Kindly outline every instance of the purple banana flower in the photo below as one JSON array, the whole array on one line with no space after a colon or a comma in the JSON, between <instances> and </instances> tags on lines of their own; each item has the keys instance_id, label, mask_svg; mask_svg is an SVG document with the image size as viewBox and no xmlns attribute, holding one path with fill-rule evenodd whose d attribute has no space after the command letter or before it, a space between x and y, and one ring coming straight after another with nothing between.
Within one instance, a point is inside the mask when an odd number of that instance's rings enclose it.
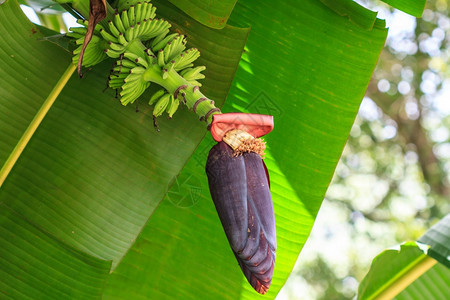
<instances>
[{"instance_id":1,"label":"purple banana flower","mask_svg":"<svg viewBox=\"0 0 450 300\"><path fill-rule=\"evenodd\" d=\"M258 293L265 294L271 283L276 253L276 235L274 211L269 186L269 180L264 163L260 155L254 152L245 152L237 156L232 148L222 140L210 150L206 166L206 171L211 195L222 224L231 247L247 280Z\"/></svg>"}]
</instances>

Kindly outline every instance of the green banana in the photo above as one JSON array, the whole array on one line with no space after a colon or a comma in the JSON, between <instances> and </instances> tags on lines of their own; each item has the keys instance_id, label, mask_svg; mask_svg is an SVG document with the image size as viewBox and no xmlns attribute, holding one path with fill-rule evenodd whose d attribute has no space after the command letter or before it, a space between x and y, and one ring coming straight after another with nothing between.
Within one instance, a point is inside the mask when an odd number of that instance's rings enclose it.
<instances>
[{"instance_id":1,"label":"green banana","mask_svg":"<svg viewBox=\"0 0 450 300\"><path fill-rule=\"evenodd\" d=\"M145 53L149 56L155 56L153 52L152 53L151 49L147 48L146 50L145 48Z\"/></svg>"},{"instance_id":2,"label":"green banana","mask_svg":"<svg viewBox=\"0 0 450 300\"><path fill-rule=\"evenodd\" d=\"M83 65L89 67L97 64L103 60L108 57L105 54L105 50L108 46L107 42L97 35L93 35L91 41L88 45L85 50ZM73 59L74 63L78 61L80 53L81 53L82 45L84 41L84 37L79 39L74 42L80 46L73 51L74 56Z\"/></svg>"},{"instance_id":3,"label":"green banana","mask_svg":"<svg viewBox=\"0 0 450 300\"><path fill-rule=\"evenodd\" d=\"M127 68L121 65L113 67L112 71L114 72L121 73L125 73L130 72L131 69L129 68Z\"/></svg>"},{"instance_id":4,"label":"green banana","mask_svg":"<svg viewBox=\"0 0 450 300\"><path fill-rule=\"evenodd\" d=\"M147 60L141 57L137 57L135 60L136 63L146 68L148 68L148 64Z\"/></svg>"},{"instance_id":5,"label":"green banana","mask_svg":"<svg viewBox=\"0 0 450 300\"><path fill-rule=\"evenodd\" d=\"M109 78L108 79L108 86L113 89L117 89L121 88L121 87L124 83L123 84L123 80L117 80Z\"/></svg>"},{"instance_id":6,"label":"green banana","mask_svg":"<svg viewBox=\"0 0 450 300\"><path fill-rule=\"evenodd\" d=\"M99 32L103 38L107 41L115 43L118 43L118 39L114 36L106 31L107 30L101 29Z\"/></svg>"},{"instance_id":7,"label":"green banana","mask_svg":"<svg viewBox=\"0 0 450 300\"><path fill-rule=\"evenodd\" d=\"M112 58L119 58L121 56L122 52L120 52L110 49L106 49L105 51L106 55L107 55ZM86 54L85 55L86 57Z\"/></svg>"},{"instance_id":8,"label":"green banana","mask_svg":"<svg viewBox=\"0 0 450 300\"><path fill-rule=\"evenodd\" d=\"M168 77L168 70L167 69L163 69L162 72L162 79L166 80Z\"/></svg>"},{"instance_id":9,"label":"green banana","mask_svg":"<svg viewBox=\"0 0 450 300\"><path fill-rule=\"evenodd\" d=\"M138 74L140 73L130 73L125 79L125 83L129 83L135 81L142 81L142 73ZM124 87L125 89L125 84Z\"/></svg>"},{"instance_id":10,"label":"green banana","mask_svg":"<svg viewBox=\"0 0 450 300\"><path fill-rule=\"evenodd\" d=\"M119 43L120 43L125 46L128 45L128 42L124 36L124 35L121 31L118 36L118 39Z\"/></svg>"},{"instance_id":11,"label":"green banana","mask_svg":"<svg viewBox=\"0 0 450 300\"><path fill-rule=\"evenodd\" d=\"M135 37L135 30L134 26L132 26L127 29L125 33L125 37L128 42L131 42Z\"/></svg>"},{"instance_id":12,"label":"green banana","mask_svg":"<svg viewBox=\"0 0 450 300\"><path fill-rule=\"evenodd\" d=\"M76 22L81 25L87 28L89 24L88 20L84 20L78 19ZM103 28L100 24L97 24L94 29L94 32L97 33L98 33L99 30Z\"/></svg>"},{"instance_id":13,"label":"green banana","mask_svg":"<svg viewBox=\"0 0 450 300\"><path fill-rule=\"evenodd\" d=\"M156 8L150 4L147 7L147 9L145 14L144 19L154 19L156 15Z\"/></svg>"},{"instance_id":14,"label":"green banana","mask_svg":"<svg viewBox=\"0 0 450 300\"><path fill-rule=\"evenodd\" d=\"M164 55L164 53L163 49L160 49L158 52L157 58L158 60L158 64L161 68L162 67L165 65Z\"/></svg>"},{"instance_id":15,"label":"green banana","mask_svg":"<svg viewBox=\"0 0 450 300\"><path fill-rule=\"evenodd\" d=\"M125 28L119 13L115 13L114 18L114 24L117 28L120 33L124 33L126 30L126 28Z\"/></svg>"},{"instance_id":16,"label":"green banana","mask_svg":"<svg viewBox=\"0 0 450 300\"><path fill-rule=\"evenodd\" d=\"M168 43L164 49L164 56L166 60L166 63L172 60L182 52L185 48L186 41L183 35L178 35L178 36L174 38L171 42Z\"/></svg>"},{"instance_id":17,"label":"green banana","mask_svg":"<svg viewBox=\"0 0 450 300\"><path fill-rule=\"evenodd\" d=\"M128 12L129 11L126 10L122 11L120 19L121 19L123 25L125 30L129 29L130 28L130 24L128 16Z\"/></svg>"},{"instance_id":18,"label":"green banana","mask_svg":"<svg viewBox=\"0 0 450 300\"><path fill-rule=\"evenodd\" d=\"M198 66L200 67L193 68L189 68L181 72L180 75L184 77L184 78L189 81L192 80L202 79L206 77L203 74L199 73L203 71L207 68L204 66Z\"/></svg>"},{"instance_id":19,"label":"green banana","mask_svg":"<svg viewBox=\"0 0 450 300\"><path fill-rule=\"evenodd\" d=\"M176 57L174 58L175 64L174 69L178 71L189 67L192 66L192 62L196 60L200 55L200 52L195 48L191 48L181 53Z\"/></svg>"},{"instance_id":20,"label":"green banana","mask_svg":"<svg viewBox=\"0 0 450 300\"><path fill-rule=\"evenodd\" d=\"M140 66L136 67L130 70L130 74L137 74L141 75L145 73L146 69L142 67L138 67Z\"/></svg>"},{"instance_id":21,"label":"green banana","mask_svg":"<svg viewBox=\"0 0 450 300\"><path fill-rule=\"evenodd\" d=\"M141 22L145 19L143 18L144 14L143 13L146 8L148 5L148 3L144 2L145 3L138 2L134 7L134 15L135 23Z\"/></svg>"},{"instance_id":22,"label":"green banana","mask_svg":"<svg viewBox=\"0 0 450 300\"><path fill-rule=\"evenodd\" d=\"M135 26L136 24L136 14L135 7L133 4L132 7L131 5L127 11L126 11L130 26Z\"/></svg>"},{"instance_id":23,"label":"green banana","mask_svg":"<svg viewBox=\"0 0 450 300\"><path fill-rule=\"evenodd\" d=\"M171 94L170 103L167 108L166 111L168 114L169 118L172 118L173 115L177 110L179 106L180 102L179 100L174 98Z\"/></svg>"},{"instance_id":24,"label":"green banana","mask_svg":"<svg viewBox=\"0 0 450 300\"><path fill-rule=\"evenodd\" d=\"M152 105L167 92L163 89L162 89L160 90L159 90L152 95L148 103L150 105Z\"/></svg>"},{"instance_id":25,"label":"green banana","mask_svg":"<svg viewBox=\"0 0 450 300\"><path fill-rule=\"evenodd\" d=\"M71 33L76 33L80 34L84 37L87 31L87 28L83 27L71 27L71 29L70 27Z\"/></svg>"},{"instance_id":26,"label":"green banana","mask_svg":"<svg viewBox=\"0 0 450 300\"><path fill-rule=\"evenodd\" d=\"M154 51L158 51L167 45L168 42L172 40L172 39L178 35L178 33L174 33L174 34L169 35L165 37L165 38L158 42L156 42L156 40L153 42L151 47L153 50Z\"/></svg>"},{"instance_id":27,"label":"green banana","mask_svg":"<svg viewBox=\"0 0 450 300\"><path fill-rule=\"evenodd\" d=\"M123 81L127 76L128 78L129 73L124 73L126 72L122 73L111 74L111 77L117 79L121 79L122 81L123 83Z\"/></svg>"},{"instance_id":28,"label":"green banana","mask_svg":"<svg viewBox=\"0 0 450 300\"><path fill-rule=\"evenodd\" d=\"M160 116L164 112L168 105L170 100L170 97L173 96L169 94L165 94L159 99L154 107L153 112L153 116L156 117Z\"/></svg>"},{"instance_id":29,"label":"green banana","mask_svg":"<svg viewBox=\"0 0 450 300\"><path fill-rule=\"evenodd\" d=\"M126 49L126 47L122 45L112 42L109 42L109 48L112 50L117 51L121 53L123 53Z\"/></svg>"},{"instance_id":30,"label":"green banana","mask_svg":"<svg viewBox=\"0 0 450 300\"><path fill-rule=\"evenodd\" d=\"M135 63L127 59L123 59L118 61L117 60L116 65L121 66L128 68L133 68L137 65Z\"/></svg>"},{"instance_id":31,"label":"green banana","mask_svg":"<svg viewBox=\"0 0 450 300\"><path fill-rule=\"evenodd\" d=\"M116 27L112 21L108 21L109 28L111 33L116 37L118 37L120 33L120 32L117 27Z\"/></svg>"},{"instance_id":32,"label":"green banana","mask_svg":"<svg viewBox=\"0 0 450 300\"><path fill-rule=\"evenodd\" d=\"M142 75L140 74L131 74L125 79L125 83L122 87L122 91L120 92L121 98L120 100L123 105L127 105L129 103L133 103L137 98L143 94L145 90L149 87L150 83L151 82L143 81L142 79Z\"/></svg>"}]
</instances>

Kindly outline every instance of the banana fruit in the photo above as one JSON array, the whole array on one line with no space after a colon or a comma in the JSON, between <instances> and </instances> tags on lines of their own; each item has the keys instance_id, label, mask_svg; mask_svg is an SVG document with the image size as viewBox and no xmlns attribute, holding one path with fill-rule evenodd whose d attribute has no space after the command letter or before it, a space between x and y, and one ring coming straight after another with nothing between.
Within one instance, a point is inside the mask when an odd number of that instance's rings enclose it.
<instances>
[{"instance_id":1,"label":"banana fruit","mask_svg":"<svg viewBox=\"0 0 450 300\"><path fill-rule=\"evenodd\" d=\"M156 18L156 8L147 0L140 2L136 0L127 1L119 1L118 9L111 19L101 25L96 25L91 41L86 48L83 59L83 66L87 67L92 66L108 58L117 59L108 78L108 87L118 90L122 105L135 102L150 85L151 79L143 80L148 69L152 68L154 74L160 74L162 80L167 80L174 70L189 83L195 86L202 86L198 81L206 76L200 73L205 70L204 66L194 67L193 62L201 55L197 48L186 49L186 37L178 33L169 33L171 24L165 20ZM162 88L150 97L149 105L154 105L153 116L157 117L166 112L171 119L181 103L179 98ZM74 64L78 61L88 24L87 20L78 22L86 27L70 28L71 32L66 35L73 38L79 47L74 50Z\"/></svg>"},{"instance_id":2,"label":"banana fruit","mask_svg":"<svg viewBox=\"0 0 450 300\"><path fill-rule=\"evenodd\" d=\"M153 94L149 101L149 105L152 105L163 96L166 92L166 91L162 89L160 90L159 90Z\"/></svg>"},{"instance_id":3,"label":"banana fruit","mask_svg":"<svg viewBox=\"0 0 450 300\"><path fill-rule=\"evenodd\" d=\"M173 94L170 99L170 102L168 106L167 107L166 111L168 115L169 119L171 119L173 115L177 110L179 106L181 100L174 98Z\"/></svg>"},{"instance_id":4,"label":"banana fruit","mask_svg":"<svg viewBox=\"0 0 450 300\"><path fill-rule=\"evenodd\" d=\"M159 98L154 107L153 112L153 116L155 117L159 117L166 109L169 104L169 103L173 97L173 95L169 94L164 94L163 96Z\"/></svg>"}]
</instances>

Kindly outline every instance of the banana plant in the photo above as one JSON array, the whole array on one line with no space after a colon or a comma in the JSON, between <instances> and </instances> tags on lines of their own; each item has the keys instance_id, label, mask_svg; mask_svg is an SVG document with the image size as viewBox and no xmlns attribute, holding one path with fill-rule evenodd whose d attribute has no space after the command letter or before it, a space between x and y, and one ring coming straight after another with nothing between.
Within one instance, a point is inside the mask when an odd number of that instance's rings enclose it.
<instances>
[{"instance_id":1,"label":"banana plant","mask_svg":"<svg viewBox=\"0 0 450 300\"><path fill-rule=\"evenodd\" d=\"M0 254L0 287L3 294L13 298L27 298L198 299L274 298L285 282L308 235L340 155L387 34L384 22L352 1L303 1L299 3L259 1L226 1L206 3L202 1L153 1L135 5L132 14L130 2L120 1L111 5L104 2L106 16L96 24L82 21L89 29L73 29L71 35L81 47L73 49L75 54L49 42L42 29L28 22L14 0L8 0L0 6L0 46L1 76L6 82L0 86L1 177ZM270 189L276 226L276 262L270 289L259 288L266 293L263 297L254 291L240 271L222 228L209 191L205 165L209 151L217 140L207 135L207 127L189 109L211 125L211 133L218 132L213 119L229 112L254 113L273 116L276 124L272 133L266 136L265 162L270 175ZM78 0L66 4L89 21L89 1ZM160 26L140 44L132 42L153 25ZM74 73L81 56L83 79ZM411 8L417 15L424 1L417 1ZM88 44L83 38L92 25L92 37ZM258 168L258 179L265 180L263 169ZM274 246L273 235L269 233L268 244ZM154 118L158 117L159 132L155 129ZM251 163L245 154L238 159ZM393 5L401 5L402 1L389 1ZM160 117L165 111L171 119ZM248 126L247 119L237 124ZM190 66L197 57L198 66Z\"/></svg>"}]
</instances>

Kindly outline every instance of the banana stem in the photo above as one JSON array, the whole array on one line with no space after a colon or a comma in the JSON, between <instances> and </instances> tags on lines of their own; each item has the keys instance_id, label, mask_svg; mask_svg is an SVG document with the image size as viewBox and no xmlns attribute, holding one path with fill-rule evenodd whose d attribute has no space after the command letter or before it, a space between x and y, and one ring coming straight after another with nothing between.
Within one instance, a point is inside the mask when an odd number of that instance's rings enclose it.
<instances>
[{"instance_id":1,"label":"banana stem","mask_svg":"<svg viewBox=\"0 0 450 300\"><path fill-rule=\"evenodd\" d=\"M157 65L153 65L148 68L144 75L144 80L156 83L164 88L176 98L183 102L188 108L193 110L200 118L201 121L205 120L207 124L210 125L212 121L212 116L215 114L220 114L221 112L219 108L215 107L214 101L208 98L200 91L198 86L191 84L173 69L167 70L163 70ZM163 79L163 73L167 73L166 79Z\"/></svg>"}]
</instances>

